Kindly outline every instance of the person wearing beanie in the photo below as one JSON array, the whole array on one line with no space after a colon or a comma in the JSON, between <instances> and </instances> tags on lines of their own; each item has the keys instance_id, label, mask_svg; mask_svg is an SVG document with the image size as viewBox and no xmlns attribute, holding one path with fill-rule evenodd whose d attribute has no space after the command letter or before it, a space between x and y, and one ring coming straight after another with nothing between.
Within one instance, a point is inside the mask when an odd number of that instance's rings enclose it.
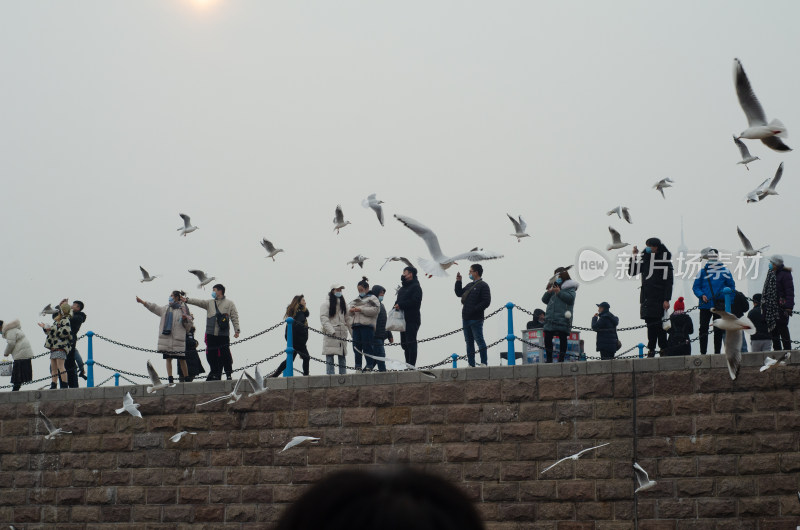
<instances>
[{"instance_id":1,"label":"person wearing beanie","mask_svg":"<svg viewBox=\"0 0 800 530\"><path fill-rule=\"evenodd\" d=\"M591 329L597 333L596 344L596 349L600 354L602 360L613 360L618 348L618 336L616 330L620 320L610 312L610 306L607 302L603 302L597 305L598 309L591 322Z\"/></svg>"},{"instance_id":2,"label":"person wearing beanie","mask_svg":"<svg viewBox=\"0 0 800 530\"><path fill-rule=\"evenodd\" d=\"M727 287L735 291L735 282L730 271L719 259L718 251L712 247L705 252L707 263L698 273L694 281L692 289L699 302L699 333L700 355L706 355L708 345L708 330L711 322L721 317L711 312L712 308L725 310L725 300L723 290ZM718 355L721 351L724 333L722 329L713 326L714 344L714 353Z\"/></svg>"},{"instance_id":3,"label":"person wearing beanie","mask_svg":"<svg viewBox=\"0 0 800 530\"><path fill-rule=\"evenodd\" d=\"M665 312L669 309L673 285L673 266L671 262L672 255L665 245L657 238L653 237L647 240L645 249L640 257L637 245L633 247L633 254L628 264L628 274L632 277L641 275L640 304L640 318L645 321L647 327L648 343L648 357L654 357L656 345L663 350L667 345L667 336L662 324Z\"/></svg>"},{"instance_id":4,"label":"person wearing beanie","mask_svg":"<svg viewBox=\"0 0 800 530\"><path fill-rule=\"evenodd\" d=\"M421 314L420 310L423 294L417 275L417 268L408 265L403 271L401 278L401 286L397 292L397 297L394 306L395 310L402 310L405 320L405 331L400 333L401 346L404 351L406 363L416 366L417 357L417 334L421 324Z\"/></svg>"},{"instance_id":5,"label":"person wearing beanie","mask_svg":"<svg viewBox=\"0 0 800 530\"><path fill-rule=\"evenodd\" d=\"M12 391L19 391L22 384L32 381L32 369L31 360L33 357L33 352L31 344L21 329L20 320L15 320L7 323L0 321L0 330L2 330L2 336L7 340L7 345L4 352L4 356L11 356L13 360L11 379Z\"/></svg>"},{"instance_id":6,"label":"person wearing beanie","mask_svg":"<svg viewBox=\"0 0 800 530\"><path fill-rule=\"evenodd\" d=\"M767 325L768 330L771 334L774 350L791 350L791 338L789 330L789 322L794 306L794 290L792 269L785 266L782 256L773 254L769 262L769 268L762 292L762 313Z\"/></svg>"},{"instance_id":7,"label":"person wearing beanie","mask_svg":"<svg viewBox=\"0 0 800 530\"><path fill-rule=\"evenodd\" d=\"M67 375L64 364L68 353L71 349L72 339L72 333L70 323L71 307L68 303L64 302L59 307L59 313L56 315L52 326L48 326L43 323L38 323L46 335L45 347L51 351L50 360L51 360L50 371L52 376L50 389L57 389L57 380L62 388L68 388Z\"/></svg>"},{"instance_id":8,"label":"person wearing beanie","mask_svg":"<svg viewBox=\"0 0 800 530\"><path fill-rule=\"evenodd\" d=\"M673 312L670 316L669 321L669 325L666 356L670 356L691 355L691 344L690 335L694 332L692 319L685 312L685 305L683 297L679 297L675 302L673 308Z\"/></svg>"},{"instance_id":9,"label":"person wearing beanie","mask_svg":"<svg viewBox=\"0 0 800 530\"><path fill-rule=\"evenodd\" d=\"M527 322L526 329L539 329L543 327L544 323L545 315L545 311L539 308L538 308L533 311L533 317L531 321Z\"/></svg>"},{"instance_id":10,"label":"person wearing beanie","mask_svg":"<svg viewBox=\"0 0 800 530\"><path fill-rule=\"evenodd\" d=\"M762 313L762 306L761 308L762 297L761 293L755 293L752 298L754 307L749 311L748 316L755 328L755 333L750 338L750 344L752 352L768 352L772 350L772 338L767 328L766 322Z\"/></svg>"},{"instance_id":11,"label":"person wearing beanie","mask_svg":"<svg viewBox=\"0 0 800 530\"><path fill-rule=\"evenodd\" d=\"M383 301L386 291L384 287L376 284L372 286L371 294L377 298L379 302L380 308L376 322L373 340L373 356L385 358L385 347L384 342L387 338L391 344L395 341L391 331L386 330L387 314ZM376 364L379 372L386 372L385 362L367 358L366 363L366 370L371 372Z\"/></svg>"}]
</instances>

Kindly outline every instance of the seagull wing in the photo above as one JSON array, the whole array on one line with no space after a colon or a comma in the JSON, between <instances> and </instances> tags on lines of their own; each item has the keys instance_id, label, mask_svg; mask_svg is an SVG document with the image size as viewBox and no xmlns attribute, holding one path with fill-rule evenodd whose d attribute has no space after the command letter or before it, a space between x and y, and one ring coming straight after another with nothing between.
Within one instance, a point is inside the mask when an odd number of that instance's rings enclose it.
<instances>
[{"instance_id":1,"label":"seagull wing","mask_svg":"<svg viewBox=\"0 0 800 530\"><path fill-rule=\"evenodd\" d=\"M140 266L140 270L144 279L149 279L150 277L150 276L147 270Z\"/></svg>"},{"instance_id":2,"label":"seagull wing","mask_svg":"<svg viewBox=\"0 0 800 530\"><path fill-rule=\"evenodd\" d=\"M783 143L783 141L777 136L771 136L766 138L761 139L762 143L763 143L770 148L776 151L793 151L790 147Z\"/></svg>"},{"instance_id":3,"label":"seagull wing","mask_svg":"<svg viewBox=\"0 0 800 530\"><path fill-rule=\"evenodd\" d=\"M372 206L373 211L374 210L381 225L382 226L384 226L384 215L382 206L379 204Z\"/></svg>"},{"instance_id":4,"label":"seagull wing","mask_svg":"<svg viewBox=\"0 0 800 530\"><path fill-rule=\"evenodd\" d=\"M746 116L750 126L766 125L767 122L765 113L760 103L755 95L741 63L738 59L734 59L734 78L736 91L740 105Z\"/></svg>"},{"instance_id":5,"label":"seagull wing","mask_svg":"<svg viewBox=\"0 0 800 530\"><path fill-rule=\"evenodd\" d=\"M749 150L745 143L734 135L733 139L740 152L741 157L743 160L751 157Z\"/></svg>"},{"instance_id":6,"label":"seagull wing","mask_svg":"<svg viewBox=\"0 0 800 530\"><path fill-rule=\"evenodd\" d=\"M251 387L253 392L257 392L257 391L261 390L262 386L258 384L257 379L257 378L252 377L246 370L244 373Z\"/></svg>"},{"instance_id":7,"label":"seagull wing","mask_svg":"<svg viewBox=\"0 0 800 530\"><path fill-rule=\"evenodd\" d=\"M123 399L123 407L133 406L134 402L134 401L130 393L131 392L127 392Z\"/></svg>"},{"instance_id":8,"label":"seagull wing","mask_svg":"<svg viewBox=\"0 0 800 530\"><path fill-rule=\"evenodd\" d=\"M289 441L281 452L285 451L288 449L298 445L306 441L317 441L320 439L315 437L305 436L296 436Z\"/></svg>"},{"instance_id":9,"label":"seagull wing","mask_svg":"<svg viewBox=\"0 0 800 530\"><path fill-rule=\"evenodd\" d=\"M186 433L187 435L187 431L182 431L178 433L169 438L171 442L178 442Z\"/></svg>"},{"instance_id":10,"label":"seagull wing","mask_svg":"<svg viewBox=\"0 0 800 530\"><path fill-rule=\"evenodd\" d=\"M217 397L212 399L205 402L199 403L195 406L200 406L218 401L221 401L230 398L230 394L225 394L227 395L219 396Z\"/></svg>"},{"instance_id":11,"label":"seagull wing","mask_svg":"<svg viewBox=\"0 0 800 530\"><path fill-rule=\"evenodd\" d=\"M190 270L187 272L189 272L194 275L198 278L198 280L202 282L206 280L207 278L206 274L202 271L200 270Z\"/></svg>"},{"instance_id":12,"label":"seagull wing","mask_svg":"<svg viewBox=\"0 0 800 530\"><path fill-rule=\"evenodd\" d=\"M46 428L50 434L57 430L56 428L50 420L45 415L41 410L40 413L42 420Z\"/></svg>"},{"instance_id":13,"label":"seagull wing","mask_svg":"<svg viewBox=\"0 0 800 530\"><path fill-rule=\"evenodd\" d=\"M744 249L748 251L752 251L753 249L751 242L749 240L743 233L737 225L737 232L741 242L744 247Z\"/></svg>"},{"instance_id":14,"label":"seagull wing","mask_svg":"<svg viewBox=\"0 0 800 530\"><path fill-rule=\"evenodd\" d=\"M723 320L729 320L733 321L738 320L738 319L739 318L734 315L723 310L715 309L717 308L713 308L712 307L711 312L716 314L720 316Z\"/></svg>"},{"instance_id":15,"label":"seagull wing","mask_svg":"<svg viewBox=\"0 0 800 530\"><path fill-rule=\"evenodd\" d=\"M160 378L157 373L150 361L148 359L147 364L147 371L153 386L157 386L162 384Z\"/></svg>"},{"instance_id":16,"label":"seagull wing","mask_svg":"<svg viewBox=\"0 0 800 530\"><path fill-rule=\"evenodd\" d=\"M521 230L524 233L527 229L527 224L524 220L521 215L518 217Z\"/></svg>"},{"instance_id":17,"label":"seagull wing","mask_svg":"<svg viewBox=\"0 0 800 530\"><path fill-rule=\"evenodd\" d=\"M275 248L273 244L269 241L267 239L263 238L261 242L262 247L268 252L274 252Z\"/></svg>"},{"instance_id":18,"label":"seagull wing","mask_svg":"<svg viewBox=\"0 0 800 530\"><path fill-rule=\"evenodd\" d=\"M335 212L334 222L337 224L343 223L344 221L343 212L341 206L342 205L337 205Z\"/></svg>"},{"instance_id":19,"label":"seagull wing","mask_svg":"<svg viewBox=\"0 0 800 530\"><path fill-rule=\"evenodd\" d=\"M231 395L236 395L240 386L242 380L245 374L244 371L243 371L236 383L231 393Z\"/></svg>"},{"instance_id":20,"label":"seagull wing","mask_svg":"<svg viewBox=\"0 0 800 530\"><path fill-rule=\"evenodd\" d=\"M612 243L617 244L621 244L621 236L619 232L612 227L610 225L608 228L612 238Z\"/></svg>"},{"instance_id":21,"label":"seagull wing","mask_svg":"<svg viewBox=\"0 0 800 530\"><path fill-rule=\"evenodd\" d=\"M255 378L261 390L265 389L264 384L264 379L260 372L259 366L257 365L256 364L255 371Z\"/></svg>"},{"instance_id":22,"label":"seagull wing","mask_svg":"<svg viewBox=\"0 0 800 530\"><path fill-rule=\"evenodd\" d=\"M571 459L571 457L566 457L557 461L540 472L540 474L544 474L547 471L558 465L566 460Z\"/></svg>"},{"instance_id":23,"label":"seagull wing","mask_svg":"<svg viewBox=\"0 0 800 530\"><path fill-rule=\"evenodd\" d=\"M426 245L432 258L439 263L449 259L442 253L437 236L432 230L415 220L409 217L395 214L394 217L405 226L422 238Z\"/></svg>"},{"instance_id":24,"label":"seagull wing","mask_svg":"<svg viewBox=\"0 0 800 530\"><path fill-rule=\"evenodd\" d=\"M591 451L599 448L605 446L609 445L609 443L605 443L597 446L591 447L590 447L580 451L574 455L572 456L576 459L579 458L584 454L589 451Z\"/></svg>"},{"instance_id":25,"label":"seagull wing","mask_svg":"<svg viewBox=\"0 0 800 530\"><path fill-rule=\"evenodd\" d=\"M783 163L782 161L777 170L775 175L771 181L768 187L770 189L774 191L776 187L780 181L782 177L783 169Z\"/></svg>"},{"instance_id":26,"label":"seagull wing","mask_svg":"<svg viewBox=\"0 0 800 530\"><path fill-rule=\"evenodd\" d=\"M504 257L504 255L494 252L481 249L474 249L472 250L449 258L445 263L452 262L463 259L466 259L472 262L495 259L499 259Z\"/></svg>"},{"instance_id":27,"label":"seagull wing","mask_svg":"<svg viewBox=\"0 0 800 530\"><path fill-rule=\"evenodd\" d=\"M184 223L184 228L188 229L191 225L190 218L188 215L181 213L180 216L183 219Z\"/></svg>"},{"instance_id":28,"label":"seagull wing","mask_svg":"<svg viewBox=\"0 0 800 530\"><path fill-rule=\"evenodd\" d=\"M638 463L634 463L633 465L636 479L639 486L640 487L650 482L649 475Z\"/></svg>"},{"instance_id":29,"label":"seagull wing","mask_svg":"<svg viewBox=\"0 0 800 530\"><path fill-rule=\"evenodd\" d=\"M632 221L630 213L628 207L624 207L621 209L624 220L630 224L632 223Z\"/></svg>"},{"instance_id":30,"label":"seagull wing","mask_svg":"<svg viewBox=\"0 0 800 530\"><path fill-rule=\"evenodd\" d=\"M517 233L522 233L524 229L522 228L520 224L514 217L510 216L510 214L506 214L512 223L515 231Z\"/></svg>"}]
</instances>

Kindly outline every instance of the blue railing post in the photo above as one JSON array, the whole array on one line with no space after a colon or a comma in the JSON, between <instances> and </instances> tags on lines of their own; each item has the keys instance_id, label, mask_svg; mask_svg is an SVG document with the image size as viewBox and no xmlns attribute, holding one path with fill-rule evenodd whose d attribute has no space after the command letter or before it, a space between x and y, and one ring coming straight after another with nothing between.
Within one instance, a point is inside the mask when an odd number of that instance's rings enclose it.
<instances>
[{"instance_id":1,"label":"blue railing post","mask_svg":"<svg viewBox=\"0 0 800 530\"><path fill-rule=\"evenodd\" d=\"M507 364L511 366L515 365L515 354L514 345L515 337L514 333L513 316L513 309L515 305L509 301L506 305L508 313L508 334L506 338L508 343L507 360Z\"/></svg>"},{"instance_id":2,"label":"blue railing post","mask_svg":"<svg viewBox=\"0 0 800 530\"><path fill-rule=\"evenodd\" d=\"M644 358L644 353L643 353L645 345L642 343L638 343L637 346L639 350L639 358Z\"/></svg>"},{"instance_id":3,"label":"blue railing post","mask_svg":"<svg viewBox=\"0 0 800 530\"><path fill-rule=\"evenodd\" d=\"M87 387L94 387L93 364L94 366L93 351L93 338L94 334L93 331L87 331L86 335L88 340L87 353L87 359L86 363L87 367Z\"/></svg>"},{"instance_id":4,"label":"blue railing post","mask_svg":"<svg viewBox=\"0 0 800 530\"><path fill-rule=\"evenodd\" d=\"M293 340L293 318L290 317L286 319L287 330L286 365L283 374L284 377L293 377L293 359L294 355Z\"/></svg>"},{"instance_id":5,"label":"blue railing post","mask_svg":"<svg viewBox=\"0 0 800 530\"><path fill-rule=\"evenodd\" d=\"M725 301L725 311L731 314L732 308L732 304L734 296L734 292L728 287L725 287L723 290Z\"/></svg>"},{"instance_id":6,"label":"blue railing post","mask_svg":"<svg viewBox=\"0 0 800 530\"><path fill-rule=\"evenodd\" d=\"M458 355L454 353L451 355L452 361L452 366L454 369L457 368L457 363Z\"/></svg>"},{"instance_id":7,"label":"blue railing post","mask_svg":"<svg viewBox=\"0 0 800 530\"><path fill-rule=\"evenodd\" d=\"M115 381L115 386L117 386L118 388L119 384L120 375L119 373L115 373L114 375Z\"/></svg>"}]
</instances>

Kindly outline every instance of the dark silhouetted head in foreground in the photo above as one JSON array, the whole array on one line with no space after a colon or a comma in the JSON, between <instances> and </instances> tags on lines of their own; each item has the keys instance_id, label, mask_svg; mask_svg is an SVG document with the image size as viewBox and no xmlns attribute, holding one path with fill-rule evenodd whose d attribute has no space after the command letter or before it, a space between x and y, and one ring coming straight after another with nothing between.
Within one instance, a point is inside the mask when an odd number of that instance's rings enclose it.
<instances>
[{"instance_id":1,"label":"dark silhouetted head in foreground","mask_svg":"<svg viewBox=\"0 0 800 530\"><path fill-rule=\"evenodd\" d=\"M395 470L377 472L350 470L334 473L324 478L312 487L284 512L277 526L278 530L483 530L484 526L478 513L468 498L456 487L442 478L409 468L399 468Z\"/></svg>"}]
</instances>

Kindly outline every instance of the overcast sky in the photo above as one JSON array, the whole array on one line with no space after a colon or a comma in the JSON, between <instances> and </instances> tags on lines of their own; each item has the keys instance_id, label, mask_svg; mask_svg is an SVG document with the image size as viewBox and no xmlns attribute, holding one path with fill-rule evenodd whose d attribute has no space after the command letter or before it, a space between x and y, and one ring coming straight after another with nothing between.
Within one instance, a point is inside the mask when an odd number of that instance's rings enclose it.
<instances>
[{"instance_id":1,"label":"overcast sky","mask_svg":"<svg viewBox=\"0 0 800 530\"><path fill-rule=\"evenodd\" d=\"M396 212L410 216L436 230L445 253L454 254L479 246L506 254L504 259L483 264L496 308L509 300L529 309L539 307L545 282L556 266L574 263L582 248L606 249L609 223L634 245L656 235L676 252L683 216L688 250L709 246L738 251L737 224L757 246L771 245L768 253L797 254L798 186L796 153L773 153L756 140L747 143L760 159L745 170L730 136L747 128L732 85L732 61L739 56L769 118L780 118L789 130L788 144L796 148L800 122L797 20L800 4L785 0L757 10L751 2L404 2L114 1L0 3L0 65L4 79L0 110L0 158L4 288L0 319L20 318L37 351L43 351L44 338L36 326L41 308L64 297L84 300L88 319L83 328L129 343L155 348L159 320L134 302L136 296L164 305L172 288L207 297L187 270L199 267L225 284L239 311L244 337L280 321L293 294L306 294L313 327L319 327L319 308L332 282L345 282L348 301L362 273L344 264L358 253L368 257L363 274L393 292L403 267L395 263L378 272L385 256L428 257L422 241L390 216ZM574 324L588 326L597 302L608 301L624 326L639 324L637 282L608 278L580 286ZM422 338L460 327L460 302L452 290L456 269L466 275L469 263L460 263L448 278L423 279ZM233 348L235 367L273 354L283 347L282 330ZM144 373L146 358L158 359L96 341L96 359L118 368ZM461 334L420 347L419 365L465 351ZM774 173L781 160L786 165L778 196L747 206L744 195ZM359 202L373 191L387 203L385 228ZM505 212L526 217L531 237L517 244ZM484 326L488 343L505 335L505 314ZM632 226L604 214L620 203L632 209ZM338 203L352 224L336 236L331 220ZM272 263L258 244L264 236L286 251ZM201 229L185 238L178 237L181 211ZM676 180L665 201L651 186L665 176ZM164 277L141 285L138 265ZM308 350L320 357L321 337L312 333ZM46 376L46 360L34 362L34 378ZM629 332L621 337L626 347L646 338ZM324 365L312 363L312 374L324 373ZM594 334L588 333L586 350L593 351ZM97 382L111 374L98 367ZM518 330L528 318L516 313ZM499 347L489 357L497 365Z\"/></svg>"}]
</instances>

